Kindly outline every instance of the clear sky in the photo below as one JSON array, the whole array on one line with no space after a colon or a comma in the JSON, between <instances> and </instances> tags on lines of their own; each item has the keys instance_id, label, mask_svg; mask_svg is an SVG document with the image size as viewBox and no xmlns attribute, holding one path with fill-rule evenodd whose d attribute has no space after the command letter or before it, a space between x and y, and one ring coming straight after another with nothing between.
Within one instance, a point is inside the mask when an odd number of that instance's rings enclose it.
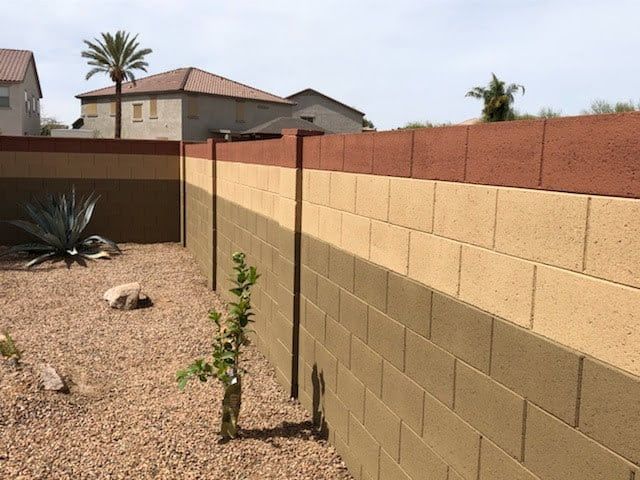
<instances>
[{"instance_id":1,"label":"clear sky","mask_svg":"<svg viewBox=\"0 0 640 480\"><path fill-rule=\"evenodd\" d=\"M517 109L533 113L548 105L567 114L577 114L595 99L640 101L640 0L324 0L320 1L290 0L107 0L7 1L2 4L0 47L34 50L44 93L43 111L69 123L79 116L79 102L73 95L109 84L107 77L83 78L88 68L80 55L83 40L101 32L123 29L140 34L141 43L155 51L148 57L150 74L180 67L195 66L283 96L310 86L366 112L379 129L392 129L411 121L456 122L479 116L481 102L463 96L469 88L486 83L492 71L505 80L526 85L526 96L517 99Z\"/></svg>"}]
</instances>

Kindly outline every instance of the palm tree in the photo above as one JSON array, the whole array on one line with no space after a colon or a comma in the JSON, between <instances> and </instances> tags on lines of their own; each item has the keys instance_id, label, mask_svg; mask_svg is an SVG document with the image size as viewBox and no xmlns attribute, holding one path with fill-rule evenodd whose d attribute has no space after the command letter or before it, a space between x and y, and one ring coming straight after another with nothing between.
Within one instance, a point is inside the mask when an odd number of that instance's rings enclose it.
<instances>
[{"instance_id":1,"label":"palm tree","mask_svg":"<svg viewBox=\"0 0 640 480\"><path fill-rule=\"evenodd\" d=\"M487 87L476 87L467 92L465 96L484 100L484 107L482 111L483 120L487 122L505 121L511 119L514 114L512 107L515 99L514 94L521 90L524 96L525 91L525 87L521 85L515 84L506 85L504 81L499 80L496 75L492 72L492 78Z\"/></svg>"},{"instance_id":2,"label":"palm tree","mask_svg":"<svg viewBox=\"0 0 640 480\"><path fill-rule=\"evenodd\" d=\"M152 53L152 49L138 49L137 34L131 39L129 33L122 31L117 31L115 35L108 33L101 33L102 39L94 38L94 41L82 40L89 48L81 53L82 58L89 58L88 65L93 67L86 75L87 80L97 73L107 73L115 84L116 107L115 124L115 138L121 138L121 116L122 82L128 80L135 84L134 70L147 71L148 64L145 60L145 56Z\"/></svg>"}]
</instances>

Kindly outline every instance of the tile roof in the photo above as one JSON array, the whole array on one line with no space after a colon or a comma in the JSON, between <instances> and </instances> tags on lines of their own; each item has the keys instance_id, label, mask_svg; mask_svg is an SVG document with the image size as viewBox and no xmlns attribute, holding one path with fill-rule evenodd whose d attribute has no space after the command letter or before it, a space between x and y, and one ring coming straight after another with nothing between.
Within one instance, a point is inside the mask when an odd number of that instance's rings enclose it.
<instances>
[{"instance_id":1,"label":"tile roof","mask_svg":"<svg viewBox=\"0 0 640 480\"><path fill-rule=\"evenodd\" d=\"M333 133L318 126L313 123L300 118L292 117L278 117L250 129L244 131L242 134L281 134L283 129L288 129L293 128L314 131L318 131L326 133Z\"/></svg>"},{"instance_id":2,"label":"tile roof","mask_svg":"<svg viewBox=\"0 0 640 480\"><path fill-rule=\"evenodd\" d=\"M36 79L40 93L40 98L42 98L42 94L38 77L37 69L35 63L33 52L26 50L9 49L0 48L0 82L9 83L18 83L24 81L27 70L30 62L33 60Z\"/></svg>"},{"instance_id":3,"label":"tile roof","mask_svg":"<svg viewBox=\"0 0 640 480\"><path fill-rule=\"evenodd\" d=\"M285 98L292 99L303 94L312 93L316 94L336 103L341 105L359 114L365 115L365 113L349 105L348 105L312 88L307 88L290 95Z\"/></svg>"},{"instance_id":4,"label":"tile roof","mask_svg":"<svg viewBox=\"0 0 640 480\"><path fill-rule=\"evenodd\" d=\"M23 82L29 62L33 55L31 51L21 50L5 49L1 48L0 51L0 82Z\"/></svg>"},{"instance_id":5,"label":"tile roof","mask_svg":"<svg viewBox=\"0 0 640 480\"><path fill-rule=\"evenodd\" d=\"M181 68L137 79L135 85L131 82L124 82L122 89L123 95L144 93L180 91L223 96L286 104L293 104L293 102L269 93L193 67ZM111 96L115 94L115 86L94 90L77 95L76 98Z\"/></svg>"}]
</instances>

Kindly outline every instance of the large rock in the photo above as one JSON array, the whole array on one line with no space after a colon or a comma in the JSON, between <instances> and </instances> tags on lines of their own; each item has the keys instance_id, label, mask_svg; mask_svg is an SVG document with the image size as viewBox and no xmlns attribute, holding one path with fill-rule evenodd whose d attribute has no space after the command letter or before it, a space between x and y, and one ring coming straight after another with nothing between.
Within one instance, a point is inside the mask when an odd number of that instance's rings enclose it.
<instances>
[{"instance_id":1,"label":"large rock","mask_svg":"<svg viewBox=\"0 0 640 480\"><path fill-rule=\"evenodd\" d=\"M42 389L50 391L62 392L64 393L68 392L68 388L66 384L62 378L54 368L50 364L46 364L39 367L40 371L40 380L39 384Z\"/></svg>"},{"instance_id":2,"label":"large rock","mask_svg":"<svg viewBox=\"0 0 640 480\"><path fill-rule=\"evenodd\" d=\"M103 297L108 303L110 307L118 309L129 310L137 308L140 296L141 287L139 283L135 282L112 287L104 293Z\"/></svg>"}]
</instances>

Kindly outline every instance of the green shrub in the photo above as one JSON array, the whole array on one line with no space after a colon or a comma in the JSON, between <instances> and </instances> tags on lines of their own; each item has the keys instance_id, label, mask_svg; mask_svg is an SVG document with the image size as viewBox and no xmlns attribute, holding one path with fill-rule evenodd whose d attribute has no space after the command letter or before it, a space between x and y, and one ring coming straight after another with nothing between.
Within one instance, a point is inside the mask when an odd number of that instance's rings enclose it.
<instances>
[{"instance_id":1,"label":"green shrub","mask_svg":"<svg viewBox=\"0 0 640 480\"><path fill-rule=\"evenodd\" d=\"M224 316L222 312L214 311L210 312L209 317L216 325L217 331L213 341L212 361L208 362L203 359L197 359L185 369L177 372L178 387L183 390L191 379L196 378L202 382L206 382L211 377L218 379L224 386L224 396L222 404L221 436L225 439L235 438L237 434L238 420L241 404L241 383L242 375L247 372L240 366L241 348L249 343L247 336L249 324L252 322L251 289L259 277L255 268L246 266L244 253L239 252L232 255L236 277L234 281L235 287L229 291L239 299L235 302L230 303L228 315Z\"/></svg>"},{"instance_id":2,"label":"green shrub","mask_svg":"<svg viewBox=\"0 0 640 480\"><path fill-rule=\"evenodd\" d=\"M21 357L21 353L18 349L13 339L6 330L0 334L0 356L8 359L13 358L19 360Z\"/></svg>"},{"instance_id":3,"label":"green shrub","mask_svg":"<svg viewBox=\"0 0 640 480\"><path fill-rule=\"evenodd\" d=\"M109 250L120 253L120 249L115 242L95 234L81 240L82 234L91 219L99 197L93 193L76 201L75 187L69 194L50 194L43 198L36 198L30 203L24 204L24 209L33 222L22 220L15 220L7 222L18 227L37 238L39 242L14 246L2 253L2 255L18 252L35 253L39 255L29 262L25 266L30 267L56 256L81 257L91 259L109 257Z\"/></svg>"}]
</instances>

